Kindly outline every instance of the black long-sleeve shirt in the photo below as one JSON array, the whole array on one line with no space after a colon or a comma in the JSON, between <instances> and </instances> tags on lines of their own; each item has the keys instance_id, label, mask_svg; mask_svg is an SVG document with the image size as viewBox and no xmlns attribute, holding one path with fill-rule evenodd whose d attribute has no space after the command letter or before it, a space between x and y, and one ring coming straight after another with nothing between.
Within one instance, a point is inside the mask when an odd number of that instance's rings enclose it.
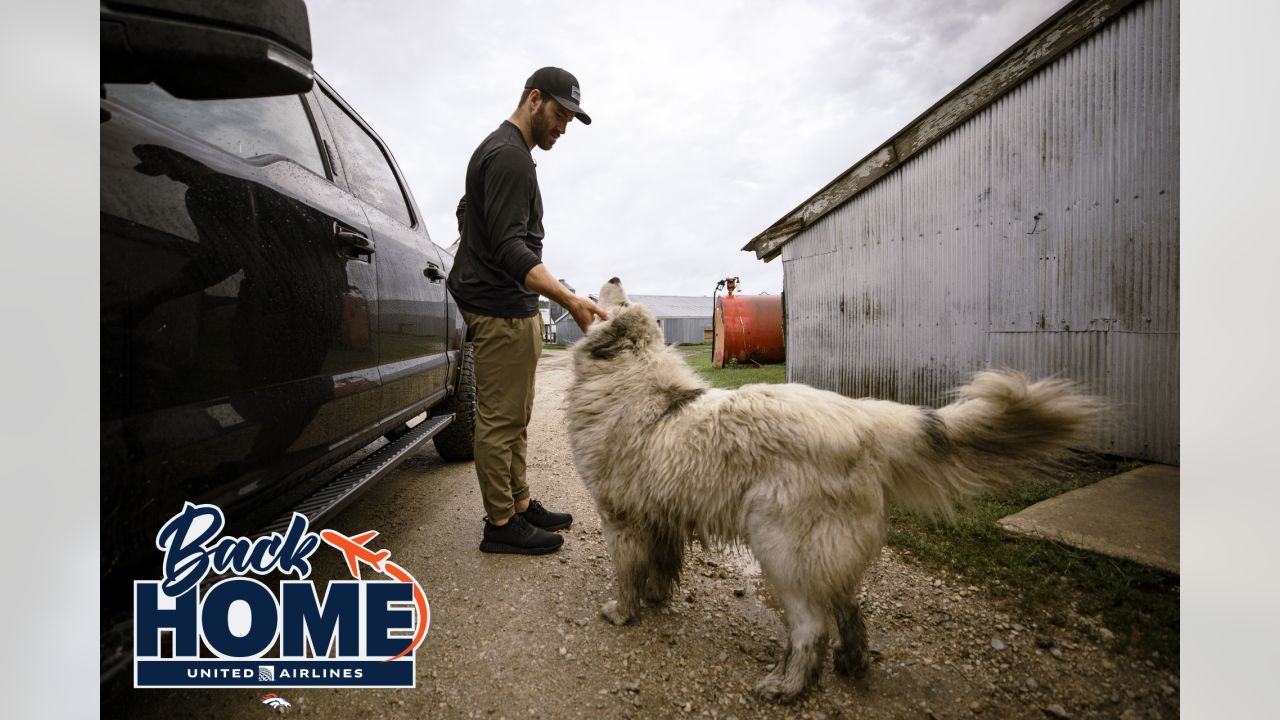
<instances>
[{"instance_id":1,"label":"black long-sleeve shirt","mask_svg":"<svg viewBox=\"0 0 1280 720\"><path fill-rule=\"evenodd\" d=\"M465 194L459 205L461 240L448 280L448 288L460 306L467 311L488 316L512 318L533 316L538 313L538 294L526 288L522 282L531 269L541 262L544 233L542 222L543 209L534 161L519 129L509 121L504 121L473 153L466 172Z\"/></svg>"}]
</instances>

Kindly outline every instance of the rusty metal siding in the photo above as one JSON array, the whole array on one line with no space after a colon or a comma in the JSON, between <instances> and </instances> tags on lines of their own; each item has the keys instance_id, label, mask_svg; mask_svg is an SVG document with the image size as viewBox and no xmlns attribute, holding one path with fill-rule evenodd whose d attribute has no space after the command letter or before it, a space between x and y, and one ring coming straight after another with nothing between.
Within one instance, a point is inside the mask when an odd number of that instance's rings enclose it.
<instances>
[{"instance_id":1,"label":"rusty metal siding","mask_svg":"<svg viewBox=\"0 0 1280 720\"><path fill-rule=\"evenodd\" d=\"M1115 101L1113 77L1116 61L1114 33L1103 30L988 109L992 122L992 208L999 233L992 236L992 330L1001 332L1110 330L1110 254L1113 243Z\"/></svg>"},{"instance_id":2,"label":"rusty metal siding","mask_svg":"<svg viewBox=\"0 0 1280 720\"><path fill-rule=\"evenodd\" d=\"M1134 333L1108 332L1106 391L1103 395L1114 403L1115 418L1107 449L1116 454L1177 464L1179 456L1179 336L1175 333Z\"/></svg>"},{"instance_id":3,"label":"rusty metal siding","mask_svg":"<svg viewBox=\"0 0 1280 720\"><path fill-rule=\"evenodd\" d=\"M789 381L800 381L817 387L834 388L841 368L828 360L839 353L844 328L839 319L837 294L829 290L840 279L831 260L834 252L788 260L784 255L784 288L788 278L804 277L803 282L797 281L786 295L787 317L785 329L785 344L790 349L793 342L803 341L804 353L797 357L788 356L786 367Z\"/></svg>"},{"instance_id":4,"label":"rusty metal siding","mask_svg":"<svg viewBox=\"0 0 1280 720\"><path fill-rule=\"evenodd\" d=\"M981 367L1015 367L1034 375L1070 377L1116 404L1116 421L1093 439L1096 449L1175 464L1178 460L1178 0L1142 1L936 142L781 245L787 294L788 378L852 396L874 396L936 406L946 402L948 392Z\"/></svg>"},{"instance_id":5,"label":"rusty metal siding","mask_svg":"<svg viewBox=\"0 0 1280 720\"><path fill-rule=\"evenodd\" d=\"M857 213L850 208L841 208L819 222L831 221L837 225L844 240L838 261L831 264L841 276L837 308L842 311L845 331L841 344L831 357L851 360L841 364L836 384L828 387L851 397L896 397L899 387L898 370L902 362L903 303L895 289L902 272L901 177L893 175L872 186L860 196ZM788 363L793 352L788 345Z\"/></svg>"},{"instance_id":6,"label":"rusty metal siding","mask_svg":"<svg viewBox=\"0 0 1280 720\"><path fill-rule=\"evenodd\" d=\"M838 240L839 234L838 229L832 223L819 221L802 236L797 238L794 248L790 248L787 257L794 259L800 259L814 257L834 252L839 246Z\"/></svg>"},{"instance_id":7,"label":"rusty metal siding","mask_svg":"<svg viewBox=\"0 0 1280 720\"><path fill-rule=\"evenodd\" d=\"M890 397L915 404L936 404L967 375L981 366L986 353L985 335L988 298L985 247L991 223L987 205L989 138L988 121L979 116L846 205L827 215L782 249L788 312L789 377L855 397ZM912 165L922 163L945 171L911 172Z\"/></svg>"},{"instance_id":8,"label":"rusty metal siding","mask_svg":"<svg viewBox=\"0 0 1280 720\"><path fill-rule=\"evenodd\" d=\"M1112 333L1102 332L1018 332L1014 333L991 333L989 348L989 366L999 368L1017 368L1033 378L1054 377L1067 377L1079 383L1086 392L1115 400L1107 383L1108 362L1108 341ZM1130 454L1118 451L1115 429L1101 431L1090 439L1089 447L1102 451L1118 454ZM1121 426L1133 420L1127 410L1116 419Z\"/></svg>"},{"instance_id":9,"label":"rusty metal siding","mask_svg":"<svg viewBox=\"0 0 1280 720\"><path fill-rule=\"evenodd\" d=\"M990 230L990 119L980 114L955 130L902 167L902 272L897 290L904 299L902 369L909 381L899 387L904 403L940 405L948 393L978 368L985 353L988 302L987 237Z\"/></svg>"},{"instance_id":10,"label":"rusty metal siding","mask_svg":"<svg viewBox=\"0 0 1280 720\"><path fill-rule=\"evenodd\" d=\"M1081 383L1087 391L1107 398L1111 404L1112 416L1107 425L1093 439L1091 447L1115 454L1176 463L1179 455L1178 439L1179 397L1179 337L1175 334L1111 332L1054 332L992 333L990 347L990 366L1018 368L1034 377L1069 377Z\"/></svg>"},{"instance_id":11,"label":"rusty metal siding","mask_svg":"<svg viewBox=\"0 0 1280 720\"><path fill-rule=\"evenodd\" d=\"M1176 0L1144 3L1119 19L1114 27L1119 44L1131 50L1117 68L1117 121L1114 163L1117 190L1113 203L1116 209L1112 231L1114 254L1114 305L1115 329L1137 332L1177 333L1179 324L1178 245L1179 170L1178 7Z\"/></svg>"}]
</instances>

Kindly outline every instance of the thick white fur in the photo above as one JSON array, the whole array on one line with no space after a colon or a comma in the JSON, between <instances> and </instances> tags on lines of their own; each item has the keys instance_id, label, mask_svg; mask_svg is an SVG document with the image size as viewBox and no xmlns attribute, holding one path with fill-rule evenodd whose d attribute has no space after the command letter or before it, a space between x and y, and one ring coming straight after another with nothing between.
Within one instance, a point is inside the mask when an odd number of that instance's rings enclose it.
<instances>
[{"instance_id":1,"label":"thick white fur","mask_svg":"<svg viewBox=\"0 0 1280 720\"><path fill-rule=\"evenodd\" d=\"M792 700L817 682L831 620L839 640L835 667L844 674L863 672L868 665L866 634L856 600L860 579L885 542L888 503L948 514L957 501L1008 484L1032 471L1050 469L1089 428L1102 409L1097 401L1074 393L1068 383L1054 380L1031 383L1021 373L984 371L959 391L957 402L937 410L871 399L856 400L799 384L746 386L732 391L711 388L668 346L650 310L630 303L616 278L602 288L599 301L613 317L594 326L572 349L574 377L568 404L569 436L577 469L596 503L616 572L618 597L601 608L607 619L620 625L635 618L641 602L667 603L678 579L683 551L689 539L748 545L786 610L789 638L783 661L755 687L758 694L770 700Z\"/></svg>"}]
</instances>

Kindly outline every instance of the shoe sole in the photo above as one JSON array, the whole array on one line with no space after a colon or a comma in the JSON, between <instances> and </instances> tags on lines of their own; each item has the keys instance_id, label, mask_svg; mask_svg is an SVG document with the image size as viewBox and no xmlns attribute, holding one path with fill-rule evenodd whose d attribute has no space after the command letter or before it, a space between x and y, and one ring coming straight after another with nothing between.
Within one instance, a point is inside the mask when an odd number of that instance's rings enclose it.
<instances>
[{"instance_id":1,"label":"shoe sole","mask_svg":"<svg viewBox=\"0 0 1280 720\"><path fill-rule=\"evenodd\" d=\"M536 555L547 554L558 550L564 544L562 542L553 546L541 547L523 547L487 541L483 541L480 545L480 551L488 553L513 554Z\"/></svg>"},{"instance_id":2,"label":"shoe sole","mask_svg":"<svg viewBox=\"0 0 1280 720\"><path fill-rule=\"evenodd\" d=\"M545 526L535 525L533 526L546 531L556 531L566 529L570 527L572 523L572 519L570 521L560 525L550 526ZM534 523L529 523L532 525Z\"/></svg>"}]
</instances>

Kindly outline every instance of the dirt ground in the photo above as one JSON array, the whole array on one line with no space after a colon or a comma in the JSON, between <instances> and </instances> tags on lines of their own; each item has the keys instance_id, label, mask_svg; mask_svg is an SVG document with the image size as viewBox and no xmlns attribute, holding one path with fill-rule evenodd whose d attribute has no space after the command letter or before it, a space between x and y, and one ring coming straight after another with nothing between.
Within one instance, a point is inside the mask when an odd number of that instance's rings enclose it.
<instances>
[{"instance_id":1,"label":"dirt ground","mask_svg":"<svg viewBox=\"0 0 1280 720\"><path fill-rule=\"evenodd\" d=\"M828 658L819 688L796 705L776 706L755 700L749 691L778 658L785 633L781 615L749 554L694 547L686 558L685 579L670 610L645 609L634 624L616 628L599 616L599 607L612 596L612 570L591 501L575 472L567 442L562 404L569 377L568 355L562 351L544 351L529 442L529 478L535 496L554 509L571 511L576 519L560 552L538 558L479 553L482 511L473 465L445 463L430 449L409 460L326 526L351 534L375 528L382 533L376 542L419 579L431 603L431 629L417 653L417 688L396 690L276 689L293 707L290 714L318 718L741 718L1172 718L1179 714L1179 677L1142 660L1110 653L1106 639L1082 618L1071 618L1066 628L1038 626L990 601L987 589L929 571L887 548L866 581L864 608L875 659L867 676L854 682L835 674ZM116 690L104 693L104 718L261 718L273 712L258 702L259 690ZM314 580L346 576L336 553L317 553Z\"/></svg>"}]
</instances>

